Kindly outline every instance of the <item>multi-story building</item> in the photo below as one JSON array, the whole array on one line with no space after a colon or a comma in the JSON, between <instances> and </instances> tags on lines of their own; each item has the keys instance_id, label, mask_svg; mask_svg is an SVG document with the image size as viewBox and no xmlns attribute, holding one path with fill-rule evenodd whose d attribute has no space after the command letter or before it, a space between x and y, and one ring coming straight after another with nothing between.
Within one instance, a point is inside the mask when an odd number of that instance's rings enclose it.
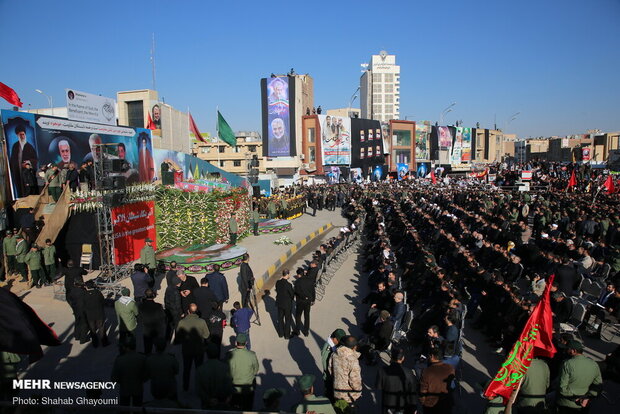
<instances>
[{"instance_id":1,"label":"multi-story building","mask_svg":"<svg viewBox=\"0 0 620 414\"><path fill-rule=\"evenodd\" d=\"M143 128L147 126L149 114L156 127L152 132L153 147L157 148L189 153L190 149L189 119L188 114L177 110L170 105L159 101L157 91L147 89L143 90L123 91L117 93L117 112L119 125Z\"/></svg>"},{"instance_id":2,"label":"multi-story building","mask_svg":"<svg viewBox=\"0 0 620 414\"><path fill-rule=\"evenodd\" d=\"M249 167L249 161L256 155L259 161L259 173L265 173L265 162L262 153L262 139L259 133L254 131L241 131L236 133L236 146L232 147L224 142L217 140L212 140L205 143L201 142L195 142L192 149L192 154L228 172L237 174L243 176L247 176Z\"/></svg>"},{"instance_id":3,"label":"multi-story building","mask_svg":"<svg viewBox=\"0 0 620 414\"><path fill-rule=\"evenodd\" d=\"M378 120L382 122L387 122L392 119L399 119L400 113L400 66L396 65L396 55L389 55L386 51L382 51L377 55L372 55L370 62L362 65L365 69L360 79L360 94L361 118Z\"/></svg>"}]
</instances>

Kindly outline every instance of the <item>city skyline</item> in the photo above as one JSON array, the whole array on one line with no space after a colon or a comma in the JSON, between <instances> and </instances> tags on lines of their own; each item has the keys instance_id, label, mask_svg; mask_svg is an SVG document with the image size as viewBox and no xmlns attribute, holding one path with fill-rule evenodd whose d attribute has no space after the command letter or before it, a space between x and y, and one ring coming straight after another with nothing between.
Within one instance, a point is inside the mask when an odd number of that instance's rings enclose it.
<instances>
[{"instance_id":1,"label":"city skyline","mask_svg":"<svg viewBox=\"0 0 620 414\"><path fill-rule=\"evenodd\" d=\"M5 66L0 80L15 89L24 103L24 109L47 107L47 99L34 90L39 89L54 98L55 106L64 106L65 87L116 98L116 91L151 88L150 43L154 32L156 45L157 90L165 102L184 112L189 108L202 131L214 133L216 105L235 130L261 131L260 79L274 73L286 73L293 67L297 73L308 73L314 78L315 104L325 109L347 107L360 79L360 65L383 49L396 56L401 69L401 119L438 121L444 108L458 102L445 118L445 125L462 119L464 125L492 128L495 122L508 133L516 133L520 137L580 134L589 129L620 130L620 109L616 102L620 89L614 70L620 62L616 52L620 31L614 21L620 16L620 3L606 0L593 4L553 1L543 4L532 1L503 6L487 0L468 6L455 2L413 5L398 1L392 6L399 12L390 17L391 31L382 30L380 24L369 38L360 32L359 21L373 21L378 3L361 1L353 9L345 4L313 2L318 17L323 13L339 24L329 25L329 19L316 19L314 26L298 27L299 5L275 11L247 1L242 7L227 5L212 6L188 1L183 9L161 1L122 3L113 0L102 7L75 1L52 4L41 2L0 2L0 13L5 16L24 16L37 9L27 30L16 31L19 26L4 24L0 30L3 49L11 65ZM129 16L139 16L146 24L131 20ZM204 16L210 16L209 22L198 24ZM10 105L2 101L0 108L11 109ZM515 112L520 115L509 123Z\"/></svg>"}]
</instances>

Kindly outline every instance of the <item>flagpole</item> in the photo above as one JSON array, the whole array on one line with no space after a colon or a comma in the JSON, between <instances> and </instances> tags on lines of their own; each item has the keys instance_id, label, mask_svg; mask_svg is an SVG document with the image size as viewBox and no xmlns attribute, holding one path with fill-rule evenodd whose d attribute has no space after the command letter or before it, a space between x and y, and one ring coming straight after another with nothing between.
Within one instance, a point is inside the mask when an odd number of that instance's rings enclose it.
<instances>
[{"instance_id":1,"label":"flagpole","mask_svg":"<svg viewBox=\"0 0 620 414\"><path fill-rule=\"evenodd\" d=\"M189 152L192 156L193 155L193 151L191 139L191 135L190 130L191 132L190 123L190 117L191 115L190 108L188 105L188 136ZM196 138L198 138L197 136Z\"/></svg>"},{"instance_id":2,"label":"flagpole","mask_svg":"<svg viewBox=\"0 0 620 414\"><path fill-rule=\"evenodd\" d=\"M515 402L523 382L523 378L521 378L517 387L517 388L512 394L506 406L506 411L505 409L504 414L511 414L512 412L512 408Z\"/></svg>"},{"instance_id":3,"label":"flagpole","mask_svg":"<svg viewBox=\"0 0 620 414\"><path fill-rule=\"evenodd\" d=\"M216 141L217 145L218 161L218 168L221 168L220 154L219 147L219 124L218 120L219 110L219 105L216 105L216 115L215 119L216 127Z\"/></svg>"}]
</instances>

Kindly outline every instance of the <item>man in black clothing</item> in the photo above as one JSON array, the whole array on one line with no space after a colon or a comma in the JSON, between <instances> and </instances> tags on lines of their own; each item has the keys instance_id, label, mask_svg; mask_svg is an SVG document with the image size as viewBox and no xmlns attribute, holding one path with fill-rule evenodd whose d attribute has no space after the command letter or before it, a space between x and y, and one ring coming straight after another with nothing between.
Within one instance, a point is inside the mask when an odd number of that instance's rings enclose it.
<instances>
[{"instance_id":1,"label":"man in black clothing","mask_svg":"<svg viewBox=\"0 0 620 414\"><path fill-rule=\"evenodd\" d=\"M166 330L166 315L161 304L155 302L155 292L148 288L145 293L145 299L138 306L140 319L143 326L143 331L144 353L148 356L151 352L157 338L164 338Z\"/></svg>"},{"instance_id":2,"label":"man in black clothing","mask_svg":"<svg viewBox=\"0 0 620 414\"><path fill-rule=\"evenodd\" d=\"M22 169L21 176L22 183L24 187L24 196L35 195L39 194L39 190L35 171L32 165L28 160L24 164L24 168Z\"/></svg>"},{"instance_id":3,"label":"man in black clothing","mask_svg":"<svg viewBox=\"0 0 620 414\"><path fill-rule=\"evenodd\" d=\"M319 268L317 260L313 260L310 264L309 268L307 269L306 276L307 276L311 279L313 284L315 284L318 278L319 274Z\"/></svg>"},{"instance_id":4,"label":"man in black clothing","mask_svg":"<svg viewBox=\"0 0 620 414\"><path fill-rule=\"evenodd\" d=\"M170 339L184 313L182 307L181 296L179 290L181 285L181 281L176 275L171 279L171 283L166 288L164 300L165 310L167 321L166 339Z\"/></svg>"},{"instance_id":5,"label":"man in black clothing","mask_svg":"<svg viewBox=\"0 0 620 414\"><path fill-rule=\"evenodd\" d=\"M405 358L404 351L400 348L394 348L391 353L391 362L389 366L384 366L378 371L376 388L381 391L382 413L395 412L413 413L416 409L417 401L416 391L418 386L418 381L414 373L411 369L404 368L402 364Z\"/></svg>"},{"instance_id":6,"label":"man in black clothing","mask_svg":"<svg viewBox=\"0 0 620 414\"><path fill-rule=\"evenodd\" d=\"M91 335L93 345L96 349L101 343L104 347L110 344L109 343L105 331L105 317L104 304L105 300L101 292L97 289L93 280L90 280L85 284L86 288L86 294L84 302L84 310Z\"/></svg>"},{"instance_id":7,"label":"man in black clothing","mask_svg":"<svg viewBox=\"0 0 620 414\"><path fill-rule=\"evenodd\" d=\"M560 291L553 292L552 298L556 303L554 307L554 313L555 317L553 320L557 327L559 327L559 323L563 323L568 322L571 316L573 309L573 304L571 300L567 298L564 293Z\"/></svg>"},{"instance_id":8,"label":"man in black clothing","mask_svg":"<svg viewBox=\"0 0 620 414\"><path fill-rule=\"evenodd\" d=\"M186 275L183 270L177 271L177 276L181 281L181 285L179 289L181 296L181 300L183 312L186 314L190 303L195 303L195 299L193 293L193 291L199 287L198 283L195 277Z\"/></svg>"},{"instance_id":9,"label":"man in black clothing","mask_svg":"<svg viewBox=\"0 0 620 414\"><path fill-rule=\"evenodd\" d=\"M217 298L209 287L209 282L207 277L203 277L200 282L201 286L193 290L193 294L196 304L198 308L198 313L202 319L208 322L207 320L212 310L217 307Z\"/></svg>"},{"instance_id":10,"label":"man in black clothing","mask_svg":"<svg viewBox=\"0 0 620 414\"><path fill-rule=\"evenodd\" d=\"M173 277L176 277L177 273L177 265L176 261L172 261L171 263L170 261L170 267L165 276L168 287L169 286L173 284L172 281Z\"/></svg>"},{"instance_id":11,"label":"man in black clothing","mask_svg":"<svg viewBox=\"0 0 620 414\"><path fill-rule=\"evenodd\" d=\"M300 277L295 283L295 289L294 289L296 301L295 320L295 326L294 331L297 335L300 330L307 337L309 333L310 319L310 309L315 301L315 279L314 281L308 271L304 276ZM304 318L304 322L302 326L301 318L303 312Z\"/></svg>"},{"instance_id":12,"label":"man in black clothing","mask_svg":"<svg viewBox=\"0 0 620 414\"><path fill-rule=\"evenodd\" d=\"M248 262L249 260L249 256L247 253L243 256L243 260L240 266L240 290L242 298L242 307L248 307L248 304L254 284L255 279L254 278L253 272Z\"/></svg>"},{"instance_id":13,"label":"man in black clothing","mask_svg":"<svg viewBox=\"0 0 620 414\"><path fill-rule=\"evenodd\" d=\"M64 281L66 296L68 297L76 282L83 282L83 276L87 274L87 271L80 267L75 266L75 262L70 258L67 263L67 268L64 269L63 273L65 278Z\"/></svg>"},{"instance_id":14,"label":"man in black clothing","mask_svg":"<svg viewBox=\"0 0 620 414\"><path fill-rule=\"evenodd\" d=\"M71 307L75 319L74 326L74 339L82 344L87 343L88 341L88 326L84 309L86 297L86 292L84 288L84 283L81 279L76 281L74 285L66 295L67 302Z\"/></svg>"},{"instance_id":15,"label":"man in black clothing","mask_svg":"<svg viewBox=\"0 0 620 414\"><path fill-rule=\"evenodd\" d=\"M290 273L288 269L283 269L281 279L277 281L275 286L276 294L276 303L278 311L278 321L277 328L278 336L287 339L289 339L291 335L291 330L292 308L294 296L294 291L293 287L288 280L290 276Z\"/></svg>"}]
</instances>

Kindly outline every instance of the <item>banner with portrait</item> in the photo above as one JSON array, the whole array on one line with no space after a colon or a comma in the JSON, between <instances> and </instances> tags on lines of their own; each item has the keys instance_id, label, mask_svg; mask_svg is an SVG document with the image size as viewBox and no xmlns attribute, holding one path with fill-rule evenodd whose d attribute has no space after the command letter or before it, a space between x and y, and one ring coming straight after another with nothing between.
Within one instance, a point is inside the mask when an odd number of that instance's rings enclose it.
<instances>
[{"instance_id":1,"label":"banner with portrait","mask_svg":"<svg viewBox=\"0 0 620 414\"><path fill-rule=\"evenodd\" d=\"M461 163L462 149L462 133L463 127L456 127L455 133L455 137L451 153L451 165L457 165Z\"/></svg>"},{"instance_id":2,"label":"banner with portrait","mask_svg":"<svg viewBox=\"0 0 620 414\"><path fill-rule=\"evenodd\" d=\"M362 170L361 168L351 168L350 173L350 181L353 183L360 183L363 181L363 177Z\"/></svg>"},{"instance_id":3,"label":"banner with portrait","mask_svg":"<svg viewBox=\"0 0 620 414\"><path fill-rule=\"evenodd\" d=\"M283 76L263 79L262 84L263 106L263 154L269 157L276 157L291 156L295 154L291 144L294 140L294 108L289 98L294 95L294 82L289 83L289 77Z\"/></svg>"},{"instance_id":4,"label":"banner with portrait","mask_svg":"<svg viewBox=\"0 0 620 414\"><path fill-rule=\"evenodd\" d=\"M407 177L409 170L409 164L407 163L397 163L397 175L398 181L405 179Z\"/></svg>"},{"instance_id":5,"label":"banner with portrait","mask_svg":"<svg viewBox=\"0 0 620 414\"><path fill-rule=\"evenodd\" d=\"M426 160L430 160L430 144L431 126L430 121L422 121L416 122L415 129L415 159L424 161Z\"/></svg>"},{"instance_id":6,"label":"banner with portrait","mask_svg":"<svg viewBox=\"0 0 620 414\"><path fill-rule=\"evenodd\" d=\"M452 145L453 137L451 133L450 128L446 126L437 126L438 134L439 150L450 150Z\"/></svg>"},{"instance_id":7,"label":"banner with portrait","mask_svg":"<svg viewBox=\"0 0 620 414\"><path fill-rule=\"evenodd\" d=\"M1 116L7 147L12 195L14 199L28 195L22 180L27 163L36 171L51 163L58 165L60 169L69 168L72 163L79 170L81 165L90 161L96 162L101 158L125 160L122 172L129 185L141 182L152 182L155 176L151 135L149 129L105 125L69 120L62 118L12 111L2 110ZM98 144L106 144L102 148Z\"/></svg>"},{"instance_id":8,"label":"banner with portrait","mask_svg":"<svg viewBox=\"0 0 620 414\"><path fill-rule=\"evenodd\" d=\"M156 235L154 205L153 201L139 202L112 208L111 215L114 237L114 254L115 264L120 265L131 262L140 258L140 252L145 243L146 238L153 240L153 246L156 250Z\"/></svg>"},{"instance_id":9,"label":"banner with portrait","mask_svg":"<svg viewBox=\"0 0 620 414\"><path fill-rule=\"evenodd\" d=\"M349 165L351 162L351 118L347 117L343 117L326 115L318 115L320 128L321 144L323 156L323 165Z\"/></svg>"},{"instance_id":10,"label":"banner with portrait","mask_svg":"<svg viewBox=\"0 0 620 414\"><path fill-rule=\"evenodd\" d=\"M431 168L431 163L429 162L416 162L416 176L419 178L425 178L430 174Z\"/></svg>"},{"instance_id":11,"label":"banner with portrait","mask_svg":"<svg viewBox=\"0 0 620 414\"><path fill-rule=\"evenodd\" d=\"M471 162L472 135L472 128L461 128L462 132L461 147L461 163Z\"/></svg>"}]
</instances>

